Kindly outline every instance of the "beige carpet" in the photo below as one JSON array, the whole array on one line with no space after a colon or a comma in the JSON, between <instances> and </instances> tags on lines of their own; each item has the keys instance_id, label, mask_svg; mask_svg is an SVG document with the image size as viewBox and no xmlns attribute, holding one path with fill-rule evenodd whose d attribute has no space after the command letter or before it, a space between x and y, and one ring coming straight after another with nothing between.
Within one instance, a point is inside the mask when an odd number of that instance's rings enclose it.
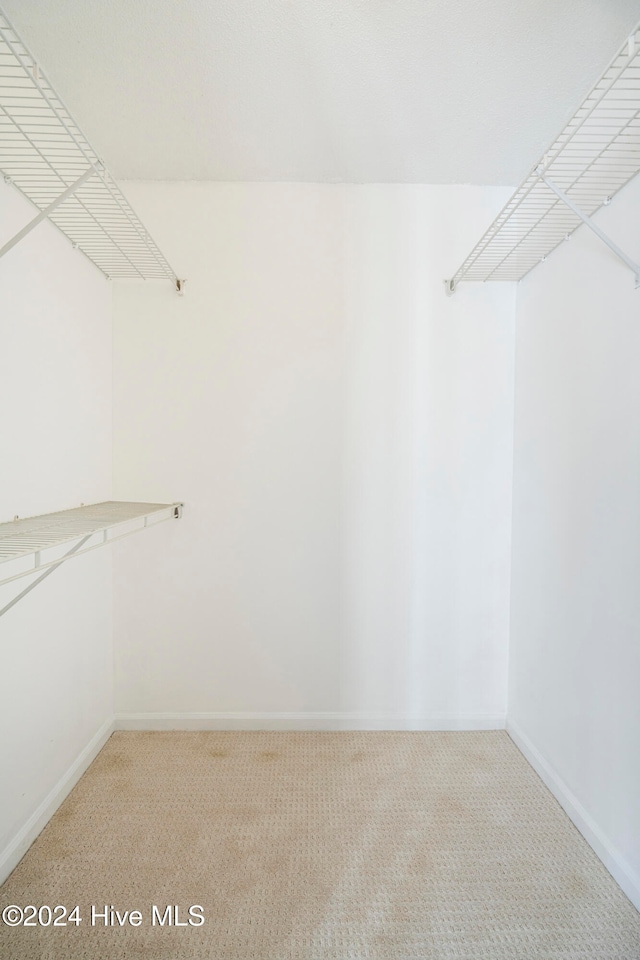
<instances>
[{"instance_id":1,"label":"beige carpet","mask_svg":"<svg viewBox=\"0 0 640 960\"><path fill-rule=\"evenodd\" d=\"M227 733L116 733L0 891L0 905L79 905L80 926L11 929L0 925L0 956L5 960L138 960L504 960L640 960L640 917L505 733ZM90 926L91 905L141 911L142 926ZM204 926L152 926L153 904L163 915L167 905L179 905L178 920L186 923L190 905L203 906Z\"/></svg>"}]
</instances>

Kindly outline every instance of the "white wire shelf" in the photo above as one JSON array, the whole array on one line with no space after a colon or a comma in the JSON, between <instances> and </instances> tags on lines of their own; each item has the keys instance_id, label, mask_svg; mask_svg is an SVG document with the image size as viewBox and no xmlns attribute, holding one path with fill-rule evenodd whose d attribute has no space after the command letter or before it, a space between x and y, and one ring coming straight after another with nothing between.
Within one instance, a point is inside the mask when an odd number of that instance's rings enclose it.
<instances>
[{"instance_id":1,"label":"white wire shelf","mask_svg":"<svg viewBox=\"0 0 640 960\"><path fill-rule=\"evenodd\" d=\"M70 559L144 529L150 525L181 516L183 504L179 502L168 504L108 501L100 503L29 518L0 523L0 585L27 575L44 571Z\"/></svg>"},{"instance_id":2,"label":"white wire shelf","mask_svg":"<svg viewBox=\"0 0 640 960\"><path fill-rule=\"evenodd\" d=\"M169 279L181 293L181 283L166 259L51 86L35 60L0 9L0 172L24 194L41 213L47 210L47 217L109 278ZM0 249L0 257L24 234L26 230Z\"/></svg>"},{"instance_id":3,"label":"white wire shelf","mask_svg":"<svg viewBox=\"0 0 640 960\"><path fill-rule=\"evenodd\" d=\"M445 282L449 294L463 281L518 281L543 260L584 221L594 228L588 219L640 171L640 23L561 133L521 185L452 278ZM600 233L601 237L636 273L636 281L640 284L640 269Z\"/></svg>"}]
</instances>

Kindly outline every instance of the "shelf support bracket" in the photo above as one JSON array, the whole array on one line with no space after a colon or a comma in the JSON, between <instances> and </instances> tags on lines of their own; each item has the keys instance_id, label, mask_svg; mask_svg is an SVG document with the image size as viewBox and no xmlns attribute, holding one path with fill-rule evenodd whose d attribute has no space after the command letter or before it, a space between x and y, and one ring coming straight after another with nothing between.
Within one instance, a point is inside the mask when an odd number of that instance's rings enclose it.
<instances>
[{"instance_id":1,"label":"shelf support bracket","mask_svg":"<svg viewBox=\"0 0 640 960\"><path fill-rule=\"evenodd\" d=\"M76 192L96 171L95 167L91 167L82 174L82 175L57 198L43 210L10 240L0 248L0 258L4 255L17 244L37 226L44 220L61 204Z\"/></svg>"},{"instance_id":2,"label":"shelf support bracket","mask_svg":"<svg viewBox=\"0 0 640 960\"><path fill-rule=\"evenodd\" d=\"M566 195L550 178L541 173L541 179L550 190L564 203L595 233L634 274L635 278L635 287L640 289L640 266L628 256L601 230L599 226L576 205L571 198Z\"/></svg>"},{"instance_id":3,"label":"shelf support bracket","mask_svg":"<svg viewBox=\"0 0 640 960\"><path fill-rule=\"evenodd\" d=\"M67 559L76 552L91 538L92 534L89 534L72 547L59 561L50 567L6 605L0 609L0 618L7 612L46 578L52 573ZM29 572L36 572L37 568Z\"/></svg>"}]
</instances>

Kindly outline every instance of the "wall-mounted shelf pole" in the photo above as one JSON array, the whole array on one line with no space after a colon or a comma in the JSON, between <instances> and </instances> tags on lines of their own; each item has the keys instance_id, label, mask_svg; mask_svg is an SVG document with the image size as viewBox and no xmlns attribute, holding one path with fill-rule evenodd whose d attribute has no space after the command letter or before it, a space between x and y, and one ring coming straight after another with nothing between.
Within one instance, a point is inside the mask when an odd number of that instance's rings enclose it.
<instances>
[{"instance_id":1,"label":"wall-mounted shelf pole","mask_svg":"<svg viewBox=\"0 0 640 960\"><path fill-rule=\"evenodd\" d=\"M10 240L0 248L0 258L16 245L55 210L58 206L74 194L79 187L84 183L97 171L92 167L87 170L70 186L58 197L53 201Z\"/></svg>"},{"instance_id":2,"label":"wall-mounted shelf pole","mask_svg":"<svg viewBox=\"0 0 640 960\"><path fill-rule=\"evenodd\" d=\"M616 256L630 268L635 276L635 288L640 287L640 266L628 256L603 232L599 226L576 205L571 198L566 195L550 178L542 174L541 179L558 197L565 204L616 254Z\"/></svg>"}]
</instances>

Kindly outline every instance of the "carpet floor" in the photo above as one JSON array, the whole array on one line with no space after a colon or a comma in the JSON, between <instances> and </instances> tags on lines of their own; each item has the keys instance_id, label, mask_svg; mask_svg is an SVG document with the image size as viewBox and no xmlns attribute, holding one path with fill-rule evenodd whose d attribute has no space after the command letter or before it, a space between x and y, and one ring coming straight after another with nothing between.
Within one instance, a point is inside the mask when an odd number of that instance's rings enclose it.
<instances>
[{"instance_id":1,"label":"carpet floor","mask_svg":"<svg viewBox=\"0 0 640 960\"><path fill-rule=\"evenodd\" d=\"M0 957L9 960L395 960L640 960L640 917L505 732L399 733L395 732L295 733L263 732L117 732L113 736L0 891L0 905L46 906L78 909L79 924L67 921L67 926L0 927Z\"/></svg>"}]
</instances>

